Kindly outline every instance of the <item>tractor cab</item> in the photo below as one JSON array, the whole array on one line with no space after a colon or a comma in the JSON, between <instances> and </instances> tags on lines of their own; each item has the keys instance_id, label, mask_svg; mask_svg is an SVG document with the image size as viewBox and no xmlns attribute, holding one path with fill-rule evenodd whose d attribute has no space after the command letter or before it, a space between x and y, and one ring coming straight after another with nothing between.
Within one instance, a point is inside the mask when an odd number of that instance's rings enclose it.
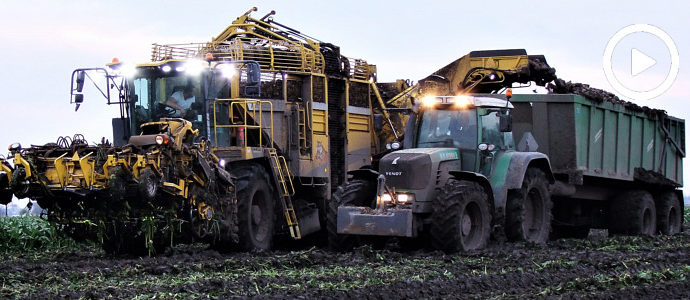
<instances>
[{"instance_id":1,"label":"tractor cab","mask_svg":"<svg viewBox=\"0 0 690 300\"><path fill-rule=\"evenodd\" d=\"M484 168L487 164L498 151L513 150L514 146L509 110L513 107L509 101L499 98L495 95L478 96L428 96L423 99L415 114L414 112L408 123L406 136L413 137L405 142L404 148L452 148L457 151L462 170L481 173L486 176L490 175L490 168Z\"/></svg>"}]
</instances>

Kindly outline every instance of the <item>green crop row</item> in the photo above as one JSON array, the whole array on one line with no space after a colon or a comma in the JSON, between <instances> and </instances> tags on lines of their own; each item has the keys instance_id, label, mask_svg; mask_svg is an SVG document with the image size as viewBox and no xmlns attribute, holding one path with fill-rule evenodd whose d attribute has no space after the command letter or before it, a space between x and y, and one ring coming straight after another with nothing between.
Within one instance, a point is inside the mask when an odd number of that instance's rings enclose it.
<instances>
[{"instance_id":1,"label":"green crop row","mask_svg":"<svg viewBox=\"0 0 690 300\"><path fill-rule=\"evenodd\" d=\"M47 250L58 250L75 249L81 245L58 231L54 225L45 220L35 216L22 216L20 217L0 217L0 253L8 253L33 252Z\"/></svg>"}]
</instances>

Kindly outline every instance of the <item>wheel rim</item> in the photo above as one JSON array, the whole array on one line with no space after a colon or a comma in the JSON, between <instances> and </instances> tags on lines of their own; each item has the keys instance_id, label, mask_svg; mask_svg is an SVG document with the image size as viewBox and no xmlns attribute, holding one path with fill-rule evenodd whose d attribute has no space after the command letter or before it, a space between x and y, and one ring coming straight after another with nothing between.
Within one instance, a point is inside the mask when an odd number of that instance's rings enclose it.
<instances>
[{"instance_id":1,"label":"wheel rim","mask_svg":"<svg viewBox=\"0 0 690 300\"><path fill-rule=\"evenodd\" d=\"M525 234L527 240L533 240L535 236L538 236L544 222L543 209L544 204L542 196L540 192L535 188L530 190L525 201L524 206L525 213L522 227Z\"/></svg>"},{"instance_id":2,"label":"wheel rim","mask_svg":"<svg viewBox=\"0 0 690 300\"><path fill-rule=\"evenodd\" d=\"M481 242L481 234L483 218L481 212L481 210L478 204L474 202L470 202L465 207L461 215L460 225L461 233L460 231L461 241L465 250L470 250L478 248Z\"/></svg>"},{"instance_id":3,"label":"wheel rim","mask_svg":"<svg viewBox=\"0 0 690 300\"><path fill-rule=\"evenodd\" d=\"M649 209L645 209L643 213L643 233L650 235L652 234L651 229L652 225L652 221L651 210Z\"/></svg>"},{"instance_id":4,"label":"wheel rim","mask_svg":"<svg viewBox=\"0 0 690 300\"><path fill-rule=\"evenodd\" d=\"M253 236L255 240L260 242L265 240L267 238L269 230L269 223L267 220L268 215L267 208L267 200L264 194L260 192L256 192L253 196L250 210L250 219Z\"/></svg>"}]
</instances>

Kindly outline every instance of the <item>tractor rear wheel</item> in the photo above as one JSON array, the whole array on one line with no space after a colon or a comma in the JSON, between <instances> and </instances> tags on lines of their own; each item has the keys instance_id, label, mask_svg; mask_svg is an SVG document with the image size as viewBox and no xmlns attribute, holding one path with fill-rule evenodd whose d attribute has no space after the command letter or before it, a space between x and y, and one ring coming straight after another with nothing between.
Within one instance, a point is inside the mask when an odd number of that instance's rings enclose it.
<instances>
[{"instance_id":1,"label":"tractor rear wheel","mask_svg":"<svg viewBox=\"0 0 690 300\"><path fill-rule=\"evenodd\" d=\"M551 217L552 201L548 187L549 183L544 172L540 169L536 168L528 168L523 180L521 189L509 191L506 207L506 225L505 229L508 240L513 241L524 241L534 243L544 243L548 240L551 229Z\"/></svg>"},{"instance_id":2,"label":"tractor rear wheel","mask_svg":"<svg viewBox=\"0 0 690 300\"><path fill-rule=\"evenodd\" d=\"M231 172L237 179L238 222L239 230L239 244L243 251L262 250L267 250L271 248L273 240L275 219L275 213L274 206L276 198L270 184L269 175L263 167L257 164L246 164L234 168Z\"/></svg>"},{"instance_id":3,"label":"tractor rear wheel","mask_svg":"<svg viewBox=\"0 0 690 300\"><path fill-rule=\"evenodd\" d=\"M328 204L327 221L328 243L330 249L334 251L347 251L354 247L359 242L359 237L355 235L339 234L337 231L337 215L338 207L343 206L364 206L369 207L376 196L376 182L359 179L353 179L338 187Z\"/></svg>"},{"instance_id":4,"label":"tractor rear wheel","mask_svg":"<svg viewBox=\"0 0 690 300\"><path fill-rule=\"evenodd\" d=\"M665 192L660 194L656 202L657 214L657 226L660 233L667 235L672 235L680 233L682 222L682 213L681 204L676 193L672 192Z\"/></svg>"},{"instance_id":5,"label":"tractor rear wheel","mask_svg":"<svg viewBox=\"0 0 690 300\"><path fill-rule=\"evenodd\" d=\"M643 190L634 190L626 192L615 198L612 202L610 207L611 221L609 229L612 233L619 234L641 235L652 236L656 233L656 218L657 216L656 209L652 195L648 192Z\"/></svg>"},{"instance_id":6,"label":"tractor rear wheel","mask_svg":"<svg viewBox=\"0 0 690 300\"><path fill-rule=\"evenodd\" d=\"M448 253L476 250L484 248L491 234L491 213L488 195L478 183L464 180L450 180L440 191L433 204L433 212L431 218L431 227L430 231L432 247Z\"/></svg>"}]
</instances>

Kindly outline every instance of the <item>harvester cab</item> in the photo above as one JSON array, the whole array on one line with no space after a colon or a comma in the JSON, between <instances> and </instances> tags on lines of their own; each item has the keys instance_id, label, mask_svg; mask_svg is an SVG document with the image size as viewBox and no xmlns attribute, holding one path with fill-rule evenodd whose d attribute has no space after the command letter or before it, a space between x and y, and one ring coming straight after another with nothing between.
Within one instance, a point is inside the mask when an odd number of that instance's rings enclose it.
<instances>
[{"instance_id":1,"label":"harvester cab","mask_svg":"<svg viewBox=\"0 0 690 300\"><path fill-rule=\"evenodd\" d=\"M547 157L543 153L515 151L510 111L513 107L509 100L513 90L508 90L505 95L480 93L504 89L514 83L522 83L533 80L542 85L553 75L553 69L546 67L538 70L552 70L548 72L535 71L532 56L525 55L524 51L505 50L501 51L475 51L456 61L418 83L417 96L410 110L403 141L391 147L401 149L385 155L379 160L378 169L364 169L350 172L351 179L334 194L330 217L337 220L329 230L329 243L332 248L342 250L352 247L360 236L397 237L405 240L426 239L425 232L434 248L450 252L483 248L492 233L505 235L511 240L524 240L543 243L549 236L550 218L549 181L553 181ZM520 191L524 185L531 190L529 194Z\"/></svg>"}]
</instances>

